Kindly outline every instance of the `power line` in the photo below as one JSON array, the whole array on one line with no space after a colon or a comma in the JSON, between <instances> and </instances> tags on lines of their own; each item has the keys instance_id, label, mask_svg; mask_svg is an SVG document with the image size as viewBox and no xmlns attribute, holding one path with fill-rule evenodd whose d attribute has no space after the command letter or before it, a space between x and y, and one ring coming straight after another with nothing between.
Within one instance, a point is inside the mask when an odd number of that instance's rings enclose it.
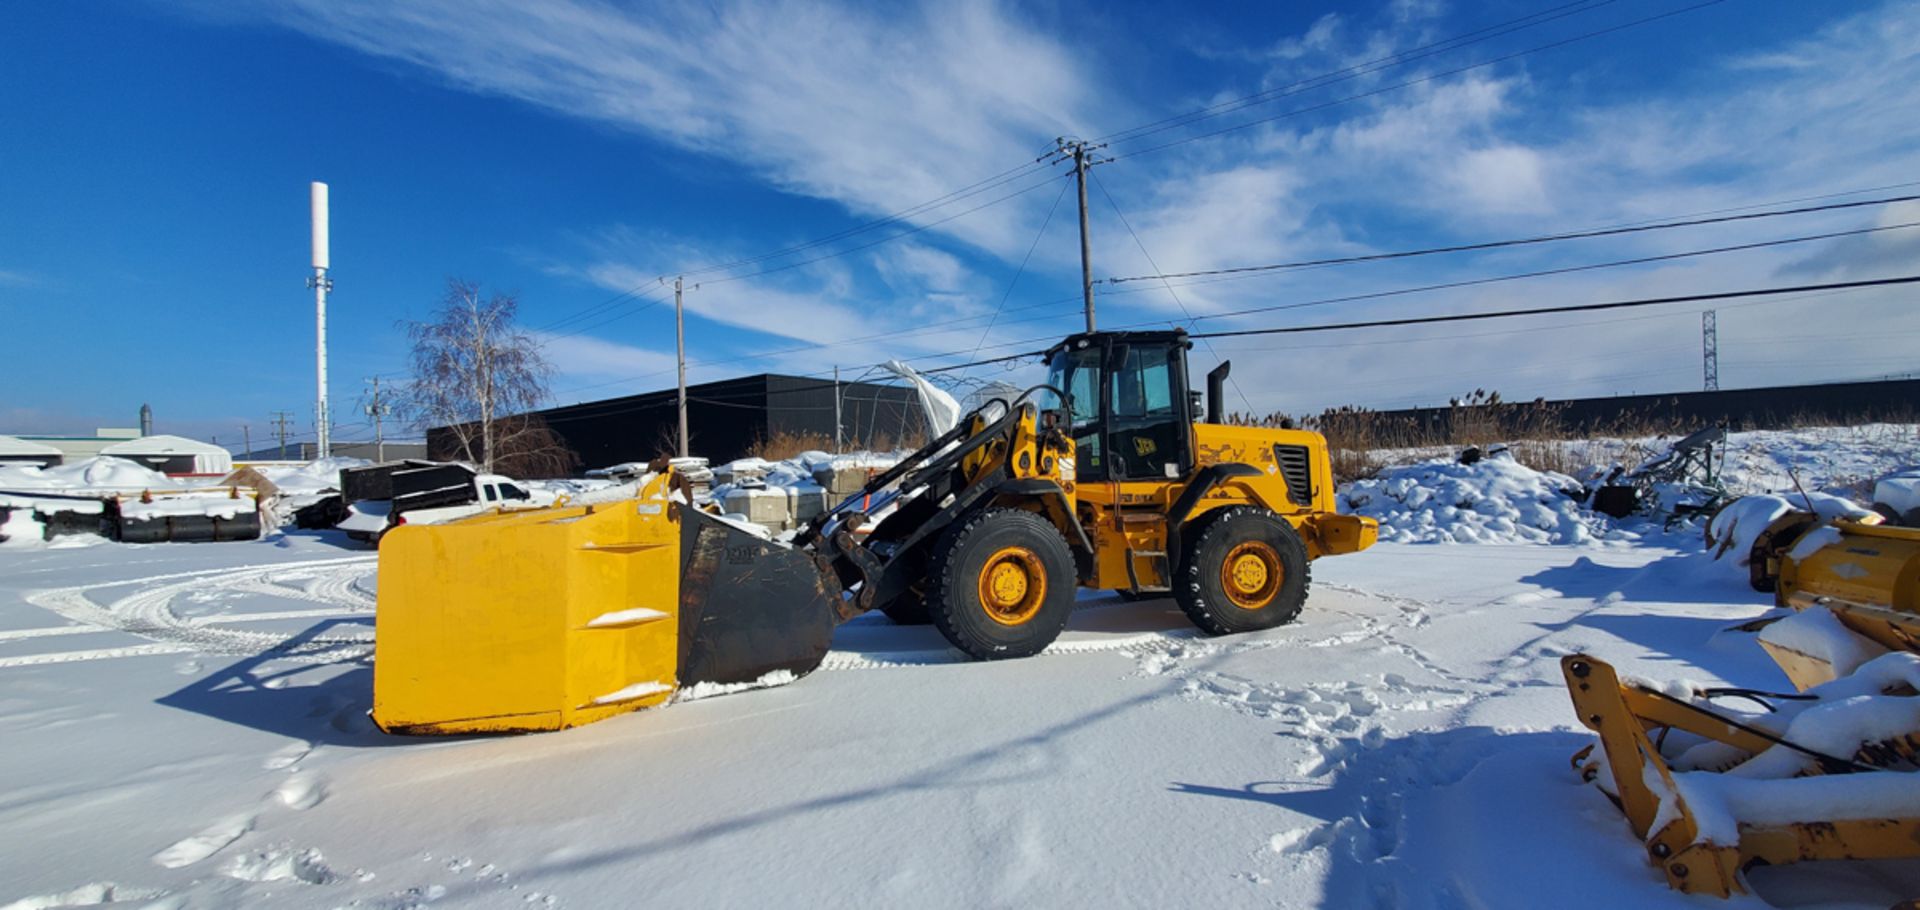
<instances>
[{"instance_id":1,"label":"power line","mask_svg":"<svg viewBox=\"0 0 1920 910\"><path fill-rule=\"evenodd\" d=\"M715 366L752 361L910 335L920 335L930 331L928 326L911 327L832 341L799 345L714 359L689 361L694 366ZM1746 206L1692 213L1676 217L1685 219L1776 205L1783 205L1919 186L1920 180L1845 191L1772 200ZM1078 294L999 310L992 318L999 325L1064 319L1069 314L1063 313L999 322L999 315L1082 302ZM557 394L571 394L667 374L672 370L660 370L564 390ZM932 328L943 328L957 331L965 324L990 317L978 315L948 321ZM1364 295L1360 298L1343 297L1311 302L1307 306L1351 301L1373 295ZM1394 295L1424 290L1443 289L1454 285L1440 285L1389 292ZM1636 264L1641 260L1628 260L1623 262L1597 264L1586 268L1605 268L1625 264ZM1145 290L1116 289L1109 296L1145 293ZM1527 273L1502 277L1496 280L1509 280L1536 276L1542 273ZM1300 263L1299 269L1327 267ZM1194 281L1189 284L1202 284L1210 282ZM1240 280L1223 277L1215 280ZM1134 327L1153 323L1135 323Z\"/></svg>"},{"instance_id":2,"label":"power line","mask_svg":"<svg viewBox=\"0 0 1920 910\"><path fill-rule=\"evenodd\" d=\"M982 333L980 343L976 347L976 352L980 345L984 345L1008 299L1009 299L1039 243L1044 237L1053 217L1069 186L1063 182L1060 192L1049 209L1041 226L1021 261Z\"/></svg>"},{"instance_id":3,"label":"power line","mask_svg":"<svg viewBox=\"0 0 1920 910\"><path fill-rule=\"evenodd\" d=\"M1332 71L1285 86L1114 133L1115 142L1125 142L1290 95L1405 64L1610 4L1613 0L1592 3L1569 3L1500 23L1397 54ZM1016 181L1034 171L1048 156L1008 169L990 177L890 215L816 239L765 253L679 271L683 275L711 274L776 259L887 226ZM1373 91L1128 153L1121 157L1142 154L1275 120L1439 79L1713 5L1724 0L1709 1L1636 20ZM965 211L873 241L820 256L742 274L712 279L708 283L741 280L791 269L856 252L921 232L1037 189L1044 181L994 199ZM646 282L539 330L550 331L635 295L653 282ZM568 334L577 334L614 320L610 319ZM627 315L637 314L655 304L649 304Z\"/></svg>"},{"instance_id":4,"label":"power line","mask_svg":"<svg viewBox=\"0 0 1920 910\"><path fill-rule=\"evenodd\" d=\"M737 275L708 279L702 284L719 284L777 273L847 255L919 233L1024 195L1057 178L1050 174L1046 179L937 220L912 227L876 240L813 257ZM799 245L777 253L737 260L733 264L751 264L777 258L790 252L816 247L830 241L822 240ZM622 292L590 309L600 308L634 295L650 285L654 285L665 278L655 278ZM977 191L943 197L951 203L1012 182L1017 178L1006 178L981 187ZM833 240L896 222L900 219L883 219L856 230L834 235ZM723 266L710 266L702 269L685 271L682 276L708 273L723 270ZM662 302L663 298L614 319L636 314ZM567 334L572 335L615 320L609 319ZM1027 165L1013 170L1023 173L1037 165ZM576 314L552 326L563 324L584 314Z\"/></svg>"},{"instance_id":5,"label":"power line","mask_svg":"<svg viewBox=\"0 0 1920 910\"><path fill-rule=\"evenodd\" d=\"M1402 65L1496 37L1611 4L1614 0L1591 3L1581 0L1489 26L1389 56L1323 73L1285 86L1109 134L1116 141L1125 142L1276 99ZM683 275L694 276L722 272L787 256L891 225L1016 181L1039 168L1046 155L922 203L823 237L755 255L678 271ZM805 261L718 280L735 280L792 268L888 242L952 220L947 218L871 243ZM618 302L646 287L643 283L589 309L598 309ZM1025 193L1020 191L959 214L967 214ZM553 329L585 314L577 314L545 328ZM1477 64L1475 68L1504 60L1512 56Z\"/></svg>"},{"instance_id":6,"label":"power line","mask_svg":"<svg viewBox=\"0 0 1920 910\"><path fill-rule=\"evenodd\" d=\"M900 223L913 216L1015 181L1020 177L1039 168L1039 161L1031 161L933 199L869 222L812 240L767 253L685 270L684 275L701 275L753 264L824 245L833 241L866 232L895 223Z\"/></svg>"},{"instance_id":7,"label":"power line","mask_svg":"<svg viewBox=\"0 0 1920 910\"><path fill-rule=\"evenodd\" d=\"M1628 227L1681 218L1690 218L1717 215L1732 212L1741 212L1776 205L1788 205L1906 188L1920 186L1920 180L1916 180L1837 192L1824 193L1723 208L1614 224L1606 227Z\"/></svg>"},{"instance_id":8,"label":"power line","mask_svg":"<svg viewBox=\"0 0 1920 910\"><path fill-rule=\"evenodd\" d=\"M1908 195L1780 210L1559 233L1538 236L1400 251L1259 265L1104 279L1110 284L1246 274L1324 266L1383 261L1464 252L1471 252L1673 229L1830 211L1919 200L1920 194Z\"/></svg>"},{"instance_id":9,"label":"power line","mask_svg":"<svg viewBox=\"0 0 1920 910\"><path fill-rule=\"evenodd\" d=\"M1042 187L1053 180L1060 179L1060 175L1050 175L1045 179L975 206L933 221L918 225L873 241L837 250L827 254L767 268L752 272L707 280L704 284L716 284L741 280L789 270L850 254L923 232L937 226L1026 194Z\"/></svg>"},{"instance_id":10,"label":"power line","mask_svg":"<svg viewBox=\"0 0 1920 910\"><path fill-rule=\"evenodd\" d=\"M1516 328L1482 332L1446 334L1425 334L1409 337L1317 344L1290 344L1274 347L1233 346L1224 349L1230 354L1283 352L1369 347L1454 341L1560 331L1596 326L1674 318L1688 314L1667 312ZM1852 292L1846 289L1816 293L1747 301L1743 303L1720 305L1715 309L1732 310L1760 306L1770 306L1823 298ZM1804 340L1842 340L1859 337L1854 335L1816 336L1796 336L1790 339L1736 339L1741 346L1790 343L1797 344ZM1920 331L1888 333L1876 331L1874 337L1920 335Z\"/></svg>"},{"instance_id":11,"label":"power line","mask_svg":"<svg viewBox=\"0 0 1920 910\"><path fill-rule=\"evenodd\" d=\"M613 312L621 302L631 298L638 307L623 314L618 314L555 336L549 340L574 336L584 332L645 311L664 302L666 297L638 296L643 288L657 282L651 280L645 284L634 287L603 302L559 321L536 329L541 332L550 333L567 323L590 317L598 312ZM652 294L663 293L657 286Z\"/></svg>"},{"instance_id":12,"label":"power line","mask_svg":"<svg viewBox=\"0 0 1920 910\"><path fill-rule=\"evenodd\" d=\"M1753 297L1840 291L1920 282L1920 275L1880 279L1700 294L1516 310L1444 315L1321 325L1239 330L1193 334L1195 340L1262 335L1290 334L1507 318L1558 313L1597 311ZM1030 350L1012 354L919 370L925 376L1036 357L1044 351ZM597 418L652 407L663 407L671 400L659 395L661 400L550 418L556 421ZM924 360L963 355L965 350L923 355L909 360ZM808 386L790 390L774 390L774 393L812 391ZM729 404L703 396L696 399L712 404ZM1026 344L1048 339L1032 339L1011 344ZM823 382L816 388L831 388L833 383Z\"/></svg>"},{"instance_id":13,"label":"power line","mask_svg":"<svg viewBox=\"0 0 1920 910\"><path fill-rule=\"evenodd\" d=\"M1627 259L1442 283L1386 291L1344 296L1290 304L1283 304L1201 315L1193 321L1198 321L1383 298L1427 291L1454 289L1518 280L1669 261L1867 234L1920 226L1920 221L1832 232Z\"/></svg>"},{"instance_id":14,"label":"power line","mask_svg":"<svg viewBox=\"0 0 1920 910\"><path fill-rule=\"evenodd\" d=\"M1601 303L1403 318L1345 323L1233 330L1193 334L1194 338L1216 338L1332 331L1355 329L1457 322L1561 313L1599 311L1681 303L1702 302L1749 297L1920 283L1920 275L1867 280L1651 298Z\"/></svg>"},{"instance_id":15,"label":"power line","mask_svg":"<svg viewBox=\"0 0 1920 910\"><path fill-rule=\"evenodd\" d=\"M1217 313L1198 316L1192 322L1205 320L1376 299L1579 272L1613 268L1791 244L1842 236L1874 233L1879 231L1909 228L1920 224L1916 222L1827 234L1811 235L1756 243L1597 263L1561 268L1418 286ZM1010 347L1049 341L1045 336L989 346L986 349ZM1137 328L1161 324L1164 320L1132 323L1119 328Z\"/></svg>"},{"instance_id":16,"label":"power line","mask_svg":"<svg viewBox=\"0 0 1920 910\"><path fill-rule=\"evenodd\" d=\"M1095 183L1102 193L1150 266L1158 272L1159 267L1111 194L1096 176ZM1192 324L1193 315L1170 282L1162 280L1162 284L1177 306ZM1253 406L1250 399L1239 386L1229 371L1227 382L1242 399L1244 404L1251 410ZM1222 359L1209 341L1200 342L1217 361Z\"/></svg>"},{"instance_id":17,"label":"power line","mask_svg":"<svg viewBox=\"0 0 1920 910\"><path fill-rule=\"evenodd\" d=\"M1762 241L1752 243L1509 274L1395 289L1193 316L1188 320L1191 325L1207 320L1378 299L1513 281L1744 251L1920 226L1920 222L1914 222ZM975 357L982 350L1013 347L1050 341L1049 337L1036 337L937 354L927 354L905 359L909 362L957 356ZM921 372L941 372L1020 359L1034 355L1030 352L947 366ZM568 390L575 392L646 378L667 371L659 371ZM794 353L831 347L850 342L829 342L787 349L776 353ZM1066 318L1062 313L1008 321L1002 325ZM926 333L927 328L921 327L867 338ZM1130 323L1119 328L1138 328L1160 324L1161 320ZM747 355L733 360L754 359L763 355ZM1212 280L1238 280L1234 278L1216 278Z\"/></svg>"}]
</instances>

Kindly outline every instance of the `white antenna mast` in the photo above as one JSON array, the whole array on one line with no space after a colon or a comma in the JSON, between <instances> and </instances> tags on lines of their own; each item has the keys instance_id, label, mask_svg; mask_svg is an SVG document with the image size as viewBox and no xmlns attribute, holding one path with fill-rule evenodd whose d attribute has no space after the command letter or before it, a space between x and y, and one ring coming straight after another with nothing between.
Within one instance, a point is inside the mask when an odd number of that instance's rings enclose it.
<instances>
[{"instance_id":1,"label":"white antenna mast","mask_svg":"<svg viewBox=\"0 0 1920 910\"><path fill-rule=\"evenodd\" d=\"M328 398L326 332L326 304L333 283L328 274L330 268L328 184L314 181L311 185L312 252L313 276L308 279L308 286L315 290L316 316L316 355L318 396L316 402L317 458L327 458L330 454L330 420Z\"/></svg>"}]
</instances>

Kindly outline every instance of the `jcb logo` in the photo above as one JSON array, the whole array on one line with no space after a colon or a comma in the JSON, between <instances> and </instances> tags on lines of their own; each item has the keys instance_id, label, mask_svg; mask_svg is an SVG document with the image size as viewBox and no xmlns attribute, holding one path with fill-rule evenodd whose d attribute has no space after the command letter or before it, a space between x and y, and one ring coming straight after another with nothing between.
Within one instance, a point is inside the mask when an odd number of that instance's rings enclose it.
<instances>
[{"instance_id":1,"label":"jcb logo","mask_svg":"<svg viewBox=\"0 0 1920 910\"><path fill-rule=\"evenodd\" d=\"M727 547L726 562L731 565L741 565L754 563L760 548L756 546Z\"/></svg>"}]
</instances>

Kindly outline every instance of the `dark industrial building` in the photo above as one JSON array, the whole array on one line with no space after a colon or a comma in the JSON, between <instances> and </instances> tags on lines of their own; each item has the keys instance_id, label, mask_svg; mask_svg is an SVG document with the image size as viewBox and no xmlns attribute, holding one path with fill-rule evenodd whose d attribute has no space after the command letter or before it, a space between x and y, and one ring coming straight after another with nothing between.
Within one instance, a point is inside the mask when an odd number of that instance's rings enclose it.
<instances>
[{"instance_id":1,"label":"dark industrial building","mask_svg":"<svg viewBox=\"0 0 1920 910\"><path fill-rule=\"evenodd\" d=\"M688 386L689 453L708 458L716 465L745 456L757 443L785 434L817 437L827 443L836 438L836 398L840 438L848 444L897 446L922 439L926 423L915 392L910 387L769 374ZM581 470L649 459L674 452L677 429L677 390L669 389L533 412L575 457ZM449 430L436 427L427 432L427 449L435 458L451 450Z\"/></svg>"}]
</instances>

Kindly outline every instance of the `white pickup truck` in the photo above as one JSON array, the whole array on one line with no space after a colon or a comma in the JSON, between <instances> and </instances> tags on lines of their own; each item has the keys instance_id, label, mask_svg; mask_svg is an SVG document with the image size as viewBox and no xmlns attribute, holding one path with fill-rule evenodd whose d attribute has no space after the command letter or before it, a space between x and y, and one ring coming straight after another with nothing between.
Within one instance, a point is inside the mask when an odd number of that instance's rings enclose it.
<instances>
[{"instance_id":1,"label":"white pickup truck","mask_svg":"<svg viewBox=\"0 0 1920 910\"><path fill-rule=\"evenodd\" d=\"M546 490L531 490L505 475L472 474L470 480L384 499L362 500L348 504L346 518L335 525L353 539L377 544L386 531L402 524L436 524L490 511L529 509L550 505L556 496Z\"/></svg>"}]
</instances>

